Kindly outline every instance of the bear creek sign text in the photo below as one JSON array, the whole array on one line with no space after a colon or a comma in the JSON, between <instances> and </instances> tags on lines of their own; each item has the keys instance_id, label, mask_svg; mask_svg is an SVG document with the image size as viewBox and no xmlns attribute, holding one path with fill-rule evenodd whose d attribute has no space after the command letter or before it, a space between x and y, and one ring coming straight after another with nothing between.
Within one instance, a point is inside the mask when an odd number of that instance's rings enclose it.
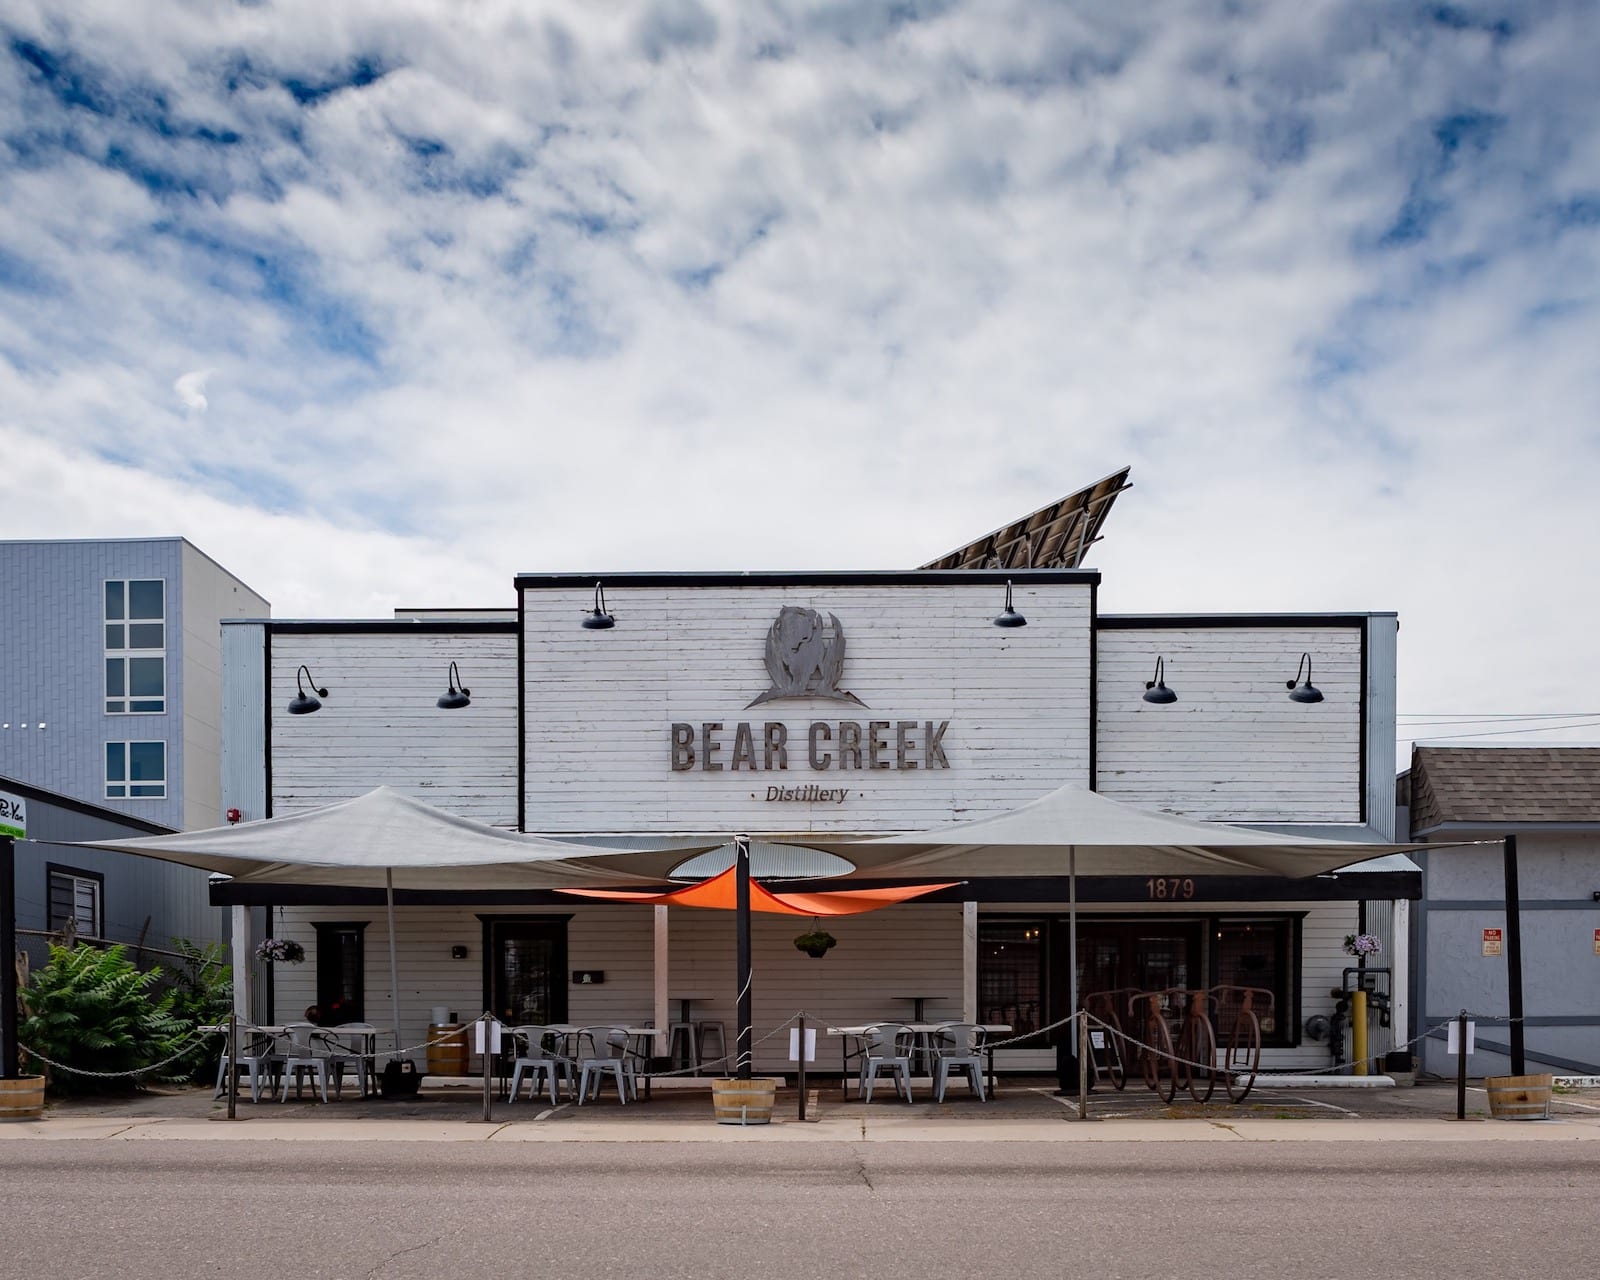
<instances>
[{"instance_id":1,"label":"bear creek sign text","mask_svg":"<svg viewBox=\"0 0 1600 1280\"><path fill-rule=\"evenodd\" d=\"M806 726L803 739L791 736L789 726L783 721L674 723L670 728L670 761L672 771L787 771L792 753L813 771L950 769L942 742L950 721L914 720L835 721L817 720Z\"/></svg>"}]
</instances>

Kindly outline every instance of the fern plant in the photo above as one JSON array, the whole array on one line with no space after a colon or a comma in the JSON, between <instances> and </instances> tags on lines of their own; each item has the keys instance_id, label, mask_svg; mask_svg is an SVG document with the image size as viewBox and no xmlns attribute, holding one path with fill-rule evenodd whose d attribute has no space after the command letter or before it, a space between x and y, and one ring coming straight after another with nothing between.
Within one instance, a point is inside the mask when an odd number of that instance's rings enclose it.
<instances>
[{"instance_id":1,"label":"fern plant","mask_svg":"<svg viewBox=\"0 0 1600 1280\"><path fill-rule=\"evenodd\" d=\"M181 1024L184 1034L192 1034L195 1027L225 1023L233 1005L231 968L227 960L228 948L220 943L196 944L180 937L173 942L182 959L170 976L171 1014ZM173 1077L204 1083L216 1074L223 1049L223 1037L200 1036L192 1051L174 1063L170 1073Z\"/></svg>"},{"instance_id":2,"label":"fern plant","mask_svg":"<svg viewBox=\"0 0 1600 1280\"><path fill-rule=\"evenodd\" d=\"M173 1014L174 993L152 994L159 972L137 970L120 944L104 949L85 944L68 947L51 944L49 964L33 973L23 995L25 1017L19 1029L18 1042L57 1064L94 1072L122 1072L149 1065L170 1055L188 1029ZM137 1078L124 1076L106 1079L50 1071L45 1068L51 1091L66 1093L124 1091L138 1086Z\"/></svg>"}]
</instances>

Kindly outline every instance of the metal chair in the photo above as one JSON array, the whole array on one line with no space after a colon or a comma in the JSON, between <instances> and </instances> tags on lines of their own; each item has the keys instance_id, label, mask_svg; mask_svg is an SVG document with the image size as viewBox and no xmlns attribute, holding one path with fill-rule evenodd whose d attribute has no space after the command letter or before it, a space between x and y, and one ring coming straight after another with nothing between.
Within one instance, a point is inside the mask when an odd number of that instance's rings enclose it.
<instances>
[{"instance_id":1,"label":"metal chair","mask_svg":"<svg viewBox=\"0 0 1600 1280\"><path fill-rule=\"evenodd\" d=\"M677 1069L681 1064L683 1068L698 1073L701 1061L698 1049L698 1038L696 1032L696 1024L690 1022L674 1021L669 1023L667 1055L669 1068Z\"/></svg>"},{"instance_id":2,"label":"metal chair","mask_svg":"<svg viewBox=\"0 0 1600 1280\"><path fill-rule=\"evenodd\" d=\"M911 1083L911 1045L913 1034L908 1026L895 1023L885 1023L869 1027L865 1030L858 1088L858 1093L862 1100L871 1103L874 1083L881 1071L888 1070L894 1079L897 1089L908 1103L912 1102Z\"/></svg>"},{"instance_id":3,"label":"metal chair","mask_svg":"<svg viewBox=\"0 0 1600 1280\"><path fill-rule=\"evenodd\" d=\"M590 1099L591 1083L594 1098L598 1098L600 1087L607 1075L615 1077L620 1101L624 1106L631 1095L637 1101L637 1085L632 1058L628 1052L629 1037L625 1028L618 1026L595 1026L581 1029L579 1033L580 1046L578 1102L580 1106ZM587 1052L582 1047L585 1040L589 1045Z\"/></svg>"},{"instance_id":4,"label":"metal chair","mask_svg":"<svg viewBox=\"0 0 1600 1280\"><path fill-rule=\"evenodd\" d=\"M298 1099L304 1072L310 1072L324 1103L328 1102L327 1081L327 1059L315 1037L325 1034L312 1023L295 1023L286 1025L290 1046L283 1065L283 1086L280 1100L286 1102L291 1081L295 1086Z\"/></svg>"},{"instance_id":5,"label":"metal chair","mask_svg":"<svg viewBox=\"0 0 1600 1280\"><path fill-rule=\"evenodd\" d=\"M695 1039L697 1050L697 1064L702 1070L708 1062L716 1062L727 1058L728 1052L725 1025L722 1020L700 1020L695 1023ZM730 1074L728 1062L723 1061L720 1074L726 1075ZM712 1046L708 1043L713 1036L715 1040L715 1054L710 1053Z\"/></svg>"},{"instance_id":6,"label":"metal chair","mask_svg":"<svg viewBox=\"0 0 1600 1280\"><path fill-rule=\"evenodd\" d=\"M524 1076L528 1079L531 1098L538 1094L541 1076L547 1079L551 1104L558 1103L558 1083L565 1078L570 1091L573 1087L573 1064L571 1059L552 1050L546 1042L556 1034L546 1026L529 1024L510 1028L510 1034L525 1045L525 1050L514 1059L509 1101L514 1103L518 1097Z\"/></svg>"},{"instance_id":7,"label":"metal chair","mask_svg":"<svg viewBox=\"0 0 1600 1280\"><path fill-rule=\"evenodd\" d=\"M367 1037L376 1031L370 1024L350 1023L319 1031L309 1037L311 1044L321 1052L328 1071L332 1072L335 1098L342 1098L342 1081L346 1068L354 1070L360 1095L365 1098L369 1092L371 1073L371 1060L363 1049Z\"/></svg>"},{"instance_id":8,"label":"metal chair","mask_svg":"<svg viewBox=\"0 0 1600 1280\"><path fill-rule=\"evenodd\" d=\"M238 1070L248 1071L251 1100L259 1103L261 1080L266 1076L268 1097L276 1093L276 1084L284 1062L284 1055L278 1052L272 1036L253 1028L240 1025L237 1032L239 1040ZM223 1095L232 1063L225 1049L219 1063L214 1099Z\"/></svg>"},{"instance_id":9,"label":"metal chair","mask_svg":"<svg viewBox=\"0 0 1600 1280\"><path fill-rule=\"evenodd\" d=\"M934 1089L936 1102L943 1103L951 1069L957 1069L966 1073L970 1088L980 1102L985 1100L984 1073L985 1068L983 1045L985 1032L978 1025L958 1022L943 1025L934 1032Z\"/></svg>"}]
</instances>

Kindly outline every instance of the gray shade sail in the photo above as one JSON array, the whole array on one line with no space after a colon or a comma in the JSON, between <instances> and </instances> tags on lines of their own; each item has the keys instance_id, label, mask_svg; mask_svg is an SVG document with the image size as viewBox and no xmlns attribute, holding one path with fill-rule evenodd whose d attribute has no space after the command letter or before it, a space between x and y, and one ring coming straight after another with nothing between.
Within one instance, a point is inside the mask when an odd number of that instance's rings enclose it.
<instances>
[{"instance_id":1,"label":"gray shade sail","mask_svg":"<svg viewBox=\"0 0 1600 1280\"><path fill-rule=\"evenodd\" d=\"M1291 836L1218 823L1202 822L1129 805L1080 787L1067 786L1007 813L906 834L858 841L811 834L782 838L847 858L861 871L876 875L1001 876L1068 876L1070 850L1075 850L1077 875L1252 874L1285 877L1316 875L1387 854L1404 852L1421 846Z\"/></svg>"},{"instance_id":2,"label":"gray shade sail","mask_svg":"<svg viewBox=\"0 0 1600 1280\"><path fill-rule=\"evenodd\" d=\"M383 888L389 872L407 889L538 889L562 887L619 887L656 881L648 871L601 865L595 858L617 851L550 840L490 826L445 812L385 786L361 796L286 816L237 825L165 835L79 842L87 846L144 855L229 875L241 883L288 883ZM672 856L680 862L690 851L679 851Z\"/></svg>"}]
</instances>

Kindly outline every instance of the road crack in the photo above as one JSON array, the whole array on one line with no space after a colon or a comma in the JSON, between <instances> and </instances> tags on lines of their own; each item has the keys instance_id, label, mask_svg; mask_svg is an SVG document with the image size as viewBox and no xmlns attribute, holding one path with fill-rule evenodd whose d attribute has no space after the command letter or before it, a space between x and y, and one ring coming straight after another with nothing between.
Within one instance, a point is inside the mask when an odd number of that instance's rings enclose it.
<instances>
[{"instance_id":1,"label":"road crack","mask_svg":"<svg viewBox=\"0 0 1600 1280\"><path fill-rule=\"evenodd\" d=\"M366 1280L376 1280L380 1273L399 1258L431 1247L454 1235L460 1235L463 1229L442 1232L420 1243L397 1250L380 1259L367 1273Z\"/></svg>"}]
</instances>

